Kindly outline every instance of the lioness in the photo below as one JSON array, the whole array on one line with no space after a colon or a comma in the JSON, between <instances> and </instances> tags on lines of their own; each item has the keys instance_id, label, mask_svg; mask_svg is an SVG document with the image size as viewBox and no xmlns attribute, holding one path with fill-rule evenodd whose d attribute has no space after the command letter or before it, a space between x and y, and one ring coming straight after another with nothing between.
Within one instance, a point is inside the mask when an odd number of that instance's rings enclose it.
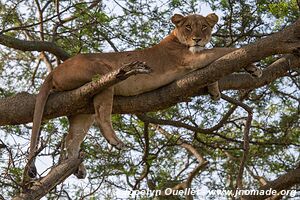
<instances>
[{"instance_id":1,"label":"lioness","mask_svg":"<svg viewBox=\"0 0 300 200\"><path fill-rule=\"evenodd\" d=\"M80 146L88 130L95 120L99 126L102 134L110 144L121 150L124 145L116 135L113 129L111 121L111 116L113 100L114 95L132 96L153 90L170 83L175 80L194 70L204 67L226 54L235 50L232 48L216 48L208 50L203 50L205 45L210 41L212 30L218 19L217 14L211 13L205 17L197 14L185 16L176 13L171 19L176 28L157 45L143 50L113 53L101 53L79 54L67 60L52 71L47 77L41 88L37 97L34 114L33 125L30 148L29 160L33 160L30 165L29 176L36 177L36 170L33 158L37 147L37 140L39 133L44 107L48 97L50 90L54 89L60 91L72 90L81 86L86 83L91 81L94 76L98 74L103 75L127 63L135 61L140 61L144 62L152 69L152 73L147 75L139 75L131 77L122 82L94 96L93 100L95 111L95 115L87 114L81 114L68 116L69 122L69 132L66 138L67 157L78 157ZM220 98L217 82L208 86L209 94L216 100ZM252 65L245 70L256 76L261 76L261 71ZM84 178L86 173L82 164L75 175L79 178Z\"/></svg>"}]
</instances>

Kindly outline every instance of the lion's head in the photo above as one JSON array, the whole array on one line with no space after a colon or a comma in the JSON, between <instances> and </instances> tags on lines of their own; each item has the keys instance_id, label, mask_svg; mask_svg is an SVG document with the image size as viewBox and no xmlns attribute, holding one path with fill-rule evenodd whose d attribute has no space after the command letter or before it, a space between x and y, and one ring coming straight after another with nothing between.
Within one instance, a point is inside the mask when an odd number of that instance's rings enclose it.
<instances>
[{"instance_id":1,"label":"lion's head","mask_svg":"<svg viewBox=\"0 0 300 200\"><path fill-rule=\"evenodd\" d=\"M212 29L214 26L218 21L218 17L216 14L212 13L210 14L209 14L205 17L201 15L196 15L196 14L185 16L183 16L179 14L175 14L171 19L172 23L174 23L176 27L173 33L174 33L177 38L178 38L179 42L188 46L190 51L194 53L202 50L206 44L210 41L211 37Z\"/></svg>"}]
</instances>

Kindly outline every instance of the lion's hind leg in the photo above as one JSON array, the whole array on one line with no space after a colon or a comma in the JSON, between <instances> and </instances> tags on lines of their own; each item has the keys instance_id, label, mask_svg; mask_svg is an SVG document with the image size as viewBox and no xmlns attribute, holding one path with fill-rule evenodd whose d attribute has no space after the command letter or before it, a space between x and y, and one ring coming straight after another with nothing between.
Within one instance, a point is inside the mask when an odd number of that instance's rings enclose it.
<instances>
[{"instance_id":1,"label":"lion's hind leg","mask_svg":"<svg viewBox=\"0 0 300 200\"><path fill-rule=\"evenodd\" d=\"M80 146L84 138L94 121L94 116L90 114L78 114L80 115L76 115L70 116L68 117L69 121L69 131L65 142L67 153L67 157L70 158L78 157L79 156ZM77 172L74 173L75 176L80 179L85 178L86 174L86 171L84 166L82 162L78 168Z\"/></svg>"},{"instance_id":2,"label":"lion's hind leg","mask_svg":"<svg viewBox=\"0 0 300 200\"><path fill-rule=\"evenodd\" d=\"M113 87L112 87L103 91L95 96L93 100L95 111L95 119L99 127L102 134L105 138L110 144L118 149L122 149L124 147L124 143L118 138L114 131L112 126L111 117L113 102Z\"/></svg>"}]
</instances>

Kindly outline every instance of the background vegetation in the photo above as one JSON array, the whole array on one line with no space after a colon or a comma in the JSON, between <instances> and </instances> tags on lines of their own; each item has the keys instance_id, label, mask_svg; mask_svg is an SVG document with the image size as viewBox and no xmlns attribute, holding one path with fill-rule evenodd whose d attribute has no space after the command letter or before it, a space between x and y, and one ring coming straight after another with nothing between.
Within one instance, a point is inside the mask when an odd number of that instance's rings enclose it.
<instances>
[{"instance_id":1,"label":"background vegetation","mask_svg":"<svg viewBox=\"0 0 300 200\"><path fill-rule=\"evenodd\" d=\"M225 101L213 102L206 96L198 96L185 103L181 103L168 109L146 115L114 115L113 122L119 136L128 146L128 150L120 151L110 148L96 127L91 129L82 147L86 155L85 163L88 169L88 177L84 180L77 180L72 177L54 189L47 195L47 199L115 199L119 192L132 189L162 189L175 186L185 181L197 167L199 159L181 144L187 144L198 152L200 157L210 162L198 170L192 182L192 188L203 190L203 194L209 189L235 189L243 148L243 132L247 115L244 110ZM229 0L168 0L88 1L74 0L0 0L0 34L26 40L52 41L73 56L79 53L94 52L122 51L147 48L157 43L173 29L169 19L175 13L199 13L208 14L210 10L220 15L220 21L215 29L210 47L239 47L276 32L296 21L299 16L299 6L296 0L259 1L249 0L245 1ZM250 91L226 91L227 96L241 100L253 109L253 119L250 131L250 148L243 178L245 188L257 188L260 184L259 180L271 180L299 166L300 128L300 69L289 71L285 76L263 87ZM0 55L0 97L5 98L22 91L36 93L43 79L61 61L48 52L23 51L1 46ZM5 200L20 192L19 184L25 162L32 124L26 124L15 126L0 126L0 194ZM46 121L43 127L42 137L49 142L38 158L39 175L44 175L44 171L58 161L60 152L61 139L67 130L67 121L65 117ZM273 56L260 61L259 65L263 69L279 57ZM202 131L216 125L221 125L214 130ZM212 200L220 197L210 196ZM294 189L300 189L298 184ZM300 197L298 192L296 199Z\"/></svg>"}]
</instances>

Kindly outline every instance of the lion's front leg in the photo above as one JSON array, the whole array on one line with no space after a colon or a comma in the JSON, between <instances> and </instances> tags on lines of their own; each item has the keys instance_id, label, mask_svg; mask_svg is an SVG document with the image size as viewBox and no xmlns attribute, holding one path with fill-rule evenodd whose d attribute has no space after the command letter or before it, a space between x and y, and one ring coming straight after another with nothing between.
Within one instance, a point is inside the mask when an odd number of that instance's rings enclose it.
<instances>
[{"instance_id":1,"label":"lion's front leg","mask_svg":"<svg viewBox=\"0 0 300 200\"><path fill-rule=\"evenodd\" d=\"M80 146L84 138L94 121L94 115L88 114L80 114L78 115L68 116L69 122L69 130L68 134L66 138L65 144L67 152L67 157L70 158L76 157L77 158L79 156ZM86 171L84 166L83 163L81 163L74 175L81 179L86 177Z\"/></svg>"},{"instance_id":2,"label":"lion's front leg","mask_svg":"<svg viewBox=\"0 0 300 200\"><path fill-rule=\"evenodd\" d=\"M110 144L118 149L122 149L124 147L124 143L118 138L113 129L112 124L111 117L113 102L113 100L114 90L112 86L111 88L105 90L95 96L93 100L95 111L95 119L99 127L102 134L105 138Z\"/></svg>"},{"instance_id":3,"label":"lion's front leg","mask_svg":"<svg viewBox=\"0 0 300 200\"><path fill-rule=\"evenodd\" d=\"M262 70L259 68L254 64L249 64L248 66L244 67L244 70L249 73L249 74L255 78L258 78L262 76ZM214 48L216 52L217 57L221 57L234 51L238 49L236 48L227 48L223 47L225 48Z\"/></svg>"}]
</instances>

